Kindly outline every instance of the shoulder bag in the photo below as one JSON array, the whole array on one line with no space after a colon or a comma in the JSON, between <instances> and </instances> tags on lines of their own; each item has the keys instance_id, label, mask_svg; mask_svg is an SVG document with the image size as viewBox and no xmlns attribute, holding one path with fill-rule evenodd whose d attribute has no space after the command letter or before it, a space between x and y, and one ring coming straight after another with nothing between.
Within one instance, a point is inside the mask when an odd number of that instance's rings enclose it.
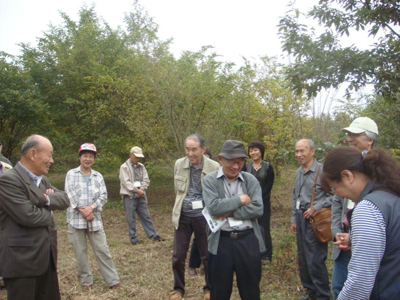
<instances>
[{"instance_id":1,"label":"shoulder bag","mask_svg":"<svg viewBox=\"0 0 400 300\"><path fill-rule=\"evenodd\" d=\"M331 216L331 207L323 207L316 211L313 217L309 219L310 222L315 235L318 241L322 243L326 243L332 240L331 221L332 221ZM320 165L317 170L312 191L311 198L310 207L314 208L313 205L315 194L316 186L318 178L321 165Z\"/></svg>"}]
</instances>

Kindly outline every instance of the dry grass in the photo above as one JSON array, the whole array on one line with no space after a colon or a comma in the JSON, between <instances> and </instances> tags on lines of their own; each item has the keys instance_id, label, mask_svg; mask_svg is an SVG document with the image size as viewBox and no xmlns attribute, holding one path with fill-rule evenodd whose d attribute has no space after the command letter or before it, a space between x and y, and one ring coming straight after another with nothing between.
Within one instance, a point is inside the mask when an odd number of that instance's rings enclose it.
<instances>
[{"instance_id":1,"label":"dry grass","mask_svg":"<svg viewBox=\"0 0 400 300\"><path fill-rule=\"evenodd\" d=\"M154 224L160 236L167 238L167 242L156 242L148 240L142 227L138 223L138 233L140 244L132 246L129 240L123 207L118 193L119 189L119 183L117 177L106 178L110 198L103 214L104 226L107 236L109 248L119 273L122 288L118 290L111 290L106 286L90 248L89 255L94 277L94 284L91 290L82 289L76 274L75 261L71 246L68 242L66 233L65 212L55 212L55 219L58 225L58 268L61 293L63 300L97 300L128 299L151 300L168 299L169 293L173 285L173 276L171 266L171 259L173 247L173 234L174 230L171 221L171 214L174 198L172 180L153 180L149 195L149 207ZM290 233L290 203L294 172L294 168L282 171L280 180L274 186L272 198L272 233L274 249L273 260L271 264L263 267L263 272L261 282L261 299L296 299L302 292L297 270L295 236ZM196 276L186 276L186 289L185 300L202 300L202 286L205 280L201 274ZM61 177L53 176L53 184L59 187L63 185ZM240 300L236 287L230 300ZM5 292L0 291L0 299L6 299Z\"/></svg>"}]
</instances>

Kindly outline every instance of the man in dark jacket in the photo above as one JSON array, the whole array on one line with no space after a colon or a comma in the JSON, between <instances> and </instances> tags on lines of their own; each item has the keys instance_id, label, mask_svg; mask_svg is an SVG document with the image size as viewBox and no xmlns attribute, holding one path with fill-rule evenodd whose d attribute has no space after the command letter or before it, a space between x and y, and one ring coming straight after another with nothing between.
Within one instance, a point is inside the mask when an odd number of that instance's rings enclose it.
<instances>
[{"instance_id":1,"label":"man in dark jacket","mask_svg":"<svg viewBox=\"0 0 400 300\"><path fill-rule=\"evenodd\" d=\"M52 154L53 150L51 142L45 137L38 135L31 135L24 143L21 150L21 159L13 169L0 176L0 273L4 278L5 285L7 289L8 299L17 300L56 300L60 298L56 266L57 256L57 234L51 211L56 210L63 210L69 207L69 201L67 195L53 187L45 176L53 162Z\"/></svg>"}]
</instances>

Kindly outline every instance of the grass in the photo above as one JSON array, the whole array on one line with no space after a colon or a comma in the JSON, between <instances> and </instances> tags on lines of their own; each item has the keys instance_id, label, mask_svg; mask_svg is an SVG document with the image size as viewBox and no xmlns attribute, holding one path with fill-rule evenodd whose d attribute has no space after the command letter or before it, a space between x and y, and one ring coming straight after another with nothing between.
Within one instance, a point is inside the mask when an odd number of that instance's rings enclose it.
<instances>
[{"instance_id":1,"label":"grass","mask_svg":"<svg viewBox=\"0 0 400 300\"><path fill-rule=\"evenodd\" d=\"M67 237L66 228L66 211L56 211L53 215L58 228L58 272L62 300L123 300L127 299L150 300L169 299L169 293L173 285L173 277L171 265L171 259L173 248L173 236L174 230L171 220L171 214L174 201L173 183L172 179L152 179L148 195L148 204L151 216L159 235L168 240L164 242L157 242L149 240L140 224L137 225L140 244L132 246L129 240L125 218L125 214L119 194L119 181L116 175L105 176L109 195L109 199L103 213L103 219L109 248L119 274L122 288L118 290L110 290L106 285L101 275L90 246L88 252L94 278L93 288L89 290L82 289L77 276L74 256ZM303 292L298 275L296 257L296 237L290 232L291 194L295 169L291 168L282 171L274 186L272 194L272 217L273 259L271 264L263 267L262 277L260 285L261 291L261 299L297 299ZM186 276L186 289L185 300L198 300L203 299L202 288L204 281L204 275ZM51 174L50 179L55 186L59 188L63 187L64 176ZM239 300L240 297L235 287L230 300ZM6 292L0 290L0 299L5 299ZM328 270L332 267L331 260L327 260Z\"/></svg>"}]
</instances>

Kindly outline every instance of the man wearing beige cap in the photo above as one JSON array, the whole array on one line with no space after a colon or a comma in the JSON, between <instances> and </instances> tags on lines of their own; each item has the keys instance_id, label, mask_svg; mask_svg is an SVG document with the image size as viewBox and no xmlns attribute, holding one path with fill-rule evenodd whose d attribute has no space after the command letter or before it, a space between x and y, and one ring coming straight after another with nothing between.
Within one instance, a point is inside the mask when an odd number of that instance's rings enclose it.
<instances>
[{"instance_id":1,"label":"man wearing beige cap","mask_svg":"<svg viewBox=\"0 0 400 300\"><path fill-rule=\"evenodd\" d=\"M377 124L371 119L367 117L359 117L354 120L349 127L342 128L342 132L346 133L346 139L349 146L354 148L363 153L371 150L377 145L378 133L379 135ZM333 246L332 253L333 267L331 285L332 290L334 293L334 300L337 299L342 289L347 278L348 270L348 266L351 256L351 250L349 247L342 245ZM349 225L346 217L345 217L348 211L354 208L354 202L346 198L340 198L337 194L333 199L332 208L332 227L331 225L333 239L336 243L340 240L339 235L349 232Z\"/></svg>"},{"instance_id":2,"label":"man wearing beige cap","mask_svg":"<svg viewBox=\"0 0 400 300\"><path fill-rule=\"evenodd\" d=\"M139 162L140 158L144 158L144 156L141 148L134 146L130 152L130 158L125 163L121 165L119 177L121 186L120 191L126 213L126 218L128 227L129 237L132 244L135 245L139 243L136 231L136 224L135 211L140 219L142 225L149 239L153 239L156 241L165 241L165 239L161 238L157 233L152 222L147 205L147 199L146 192L149 186L150 182L147 171L144 165Z\"/></svg>"},{"instance_id":3,"label":"man wearing beige cap","mask_svg":"<svg viewBox=\"0 0 400 300\"><path fill-rule=\"evenodd\" d=\"M370 151L372 148L376 147L378 135L379 134L377 124L371 119L367 117L359 117L354 120L350 125L350 126L342 129L342 132L346 133L346 138L349 146L357 149L361 152L365 150Z\"/></svg>"}]
</instances>

